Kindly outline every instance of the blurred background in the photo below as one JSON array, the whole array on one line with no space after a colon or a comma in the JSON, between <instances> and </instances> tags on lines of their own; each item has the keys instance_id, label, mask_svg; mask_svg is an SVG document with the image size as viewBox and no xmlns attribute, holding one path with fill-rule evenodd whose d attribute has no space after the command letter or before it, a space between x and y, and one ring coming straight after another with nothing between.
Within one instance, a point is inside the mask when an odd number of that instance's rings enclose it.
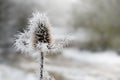
<instances>
[{"instance_id":1,"label":"blurred background","mask_svg":"<svg viewBox=\"0 0 120 80\"><path fill-rule=\"evenodd\" d=\"M33 11L38 10L38 11L47 13L48 16L52 25L53 30L52 31L53 37L56 39L69 39L68 46L65 46L65 47L62 52L59 52L59 54L52 54L47 56L47 59L45 69L50 72L48 73L52 76L57 80L120 80L120 25L120 0L0 0L0 80L36 80L36 73L37 69L38 69L36 65L38 64L32 56L27 56L23 54L20 53L22 52L16 52L15 48L13 47L14 39L14 35L18 33L18 31L19 31L23 32L23 28L24 30L28 24L27 22L29 17L30 18Z\"/></svg>"}]
</instances>

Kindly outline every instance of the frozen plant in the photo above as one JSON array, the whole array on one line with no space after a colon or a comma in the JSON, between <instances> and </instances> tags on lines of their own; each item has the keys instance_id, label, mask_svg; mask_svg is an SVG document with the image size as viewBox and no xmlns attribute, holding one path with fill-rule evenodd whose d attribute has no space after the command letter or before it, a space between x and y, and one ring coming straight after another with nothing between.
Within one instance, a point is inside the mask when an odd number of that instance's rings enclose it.
<instances>
[{"instance_id":1,"label":"frozen plant","mask_svg":"<svg viewBox=\"0 0 120 80\"><path fill-rule=\"evenodd\" d=\"M51 41L53 41L51 37L50 28L51 26L47 17L45 14L41 14L38 12L34 12L32 16L29 20L28 27L24 31L22 34L21 32L17 35L16 36L15 44L14 44L16 49L21 51L22 52L31 54L29 55L33 55L35 54L40 55L40 72L39 76L40 75L39 79L42 80L52 80L52 77L51 79L49 75L48 77L46 76L43 75L47 73L44 70L44 57L48 51L54 48L54 50L56 45L53 44L55 43Z\"/></svg>"},{"instance_id":2,"label":"frozen plant","mask_svg":"<svg viewBox=\"0 0 120 80\"><path fill-rule=\"evenodd\" d=\"M45 55L48 53L52 53L50 52L54 53L61 52L63 48L68 46L72 43L71 40L67 39L53 39L52 36L51 31L50 27L51 29L51 24L50 24L47 16L45 15L47 14L42 14L38 12L34 12L32 15L32 17L28 19L29 21L28 20L28 25L26 29L22 32L20 32L20 33L16 35L15 43L14 43L16 50L20 51L27 54L34 56L40 56L39 61L40 65L39 74L39 79L42 80L52 80L54 79L50 77L44 69Z\"/></svg>"}]
</instances>

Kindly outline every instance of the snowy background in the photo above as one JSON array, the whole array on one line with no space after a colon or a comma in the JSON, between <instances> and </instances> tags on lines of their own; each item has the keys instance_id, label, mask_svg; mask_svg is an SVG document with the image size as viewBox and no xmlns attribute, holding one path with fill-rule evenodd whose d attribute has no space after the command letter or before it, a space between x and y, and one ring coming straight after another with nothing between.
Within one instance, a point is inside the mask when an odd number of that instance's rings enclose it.
<instances>
[{"instance_id":1,"label":"snowy background","mask_svg":"<svg viewBox=\"0 0 120 80\"><path fill-rule=\"evenodd\" d=\"M17 52L13 46L14 40L14 35L18 33L18 31L24 32L23 31L23 29L26 28L28 19L29 18L31 17L31 13L36 10L47 13L48 16L52 25L52 34L55 39L69 39L69 40L68 44L70 45L64 47L63 51L56 54L51 54L47 56L47 60L45 65L45 69L50 72L48 73L52 76L57 80L120 80L120 0L0 0L0 80L37 80L36 77L36 73L35 73L38 69L37 64L38 66L38 64L33 56L27 56L23 54L20 53L22 52Z\"/></svg>"}]
</instances>

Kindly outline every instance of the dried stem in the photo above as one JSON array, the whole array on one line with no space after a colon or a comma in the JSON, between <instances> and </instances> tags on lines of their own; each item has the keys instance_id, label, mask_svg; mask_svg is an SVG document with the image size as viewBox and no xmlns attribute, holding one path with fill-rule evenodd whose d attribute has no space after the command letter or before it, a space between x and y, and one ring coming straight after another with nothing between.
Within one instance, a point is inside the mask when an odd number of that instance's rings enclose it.
<instances>
[{"instance_id":1,"label":"dried stem","mask_svg":"<svg viewBox=\"0 0 120 80\"><path fill-rule=\"evenodd\" d=\"M43 80L43 76L44 64L44 53L42 52L39 54L41 55L40 58L40 80Z\"/></svg>"}]
</instances>

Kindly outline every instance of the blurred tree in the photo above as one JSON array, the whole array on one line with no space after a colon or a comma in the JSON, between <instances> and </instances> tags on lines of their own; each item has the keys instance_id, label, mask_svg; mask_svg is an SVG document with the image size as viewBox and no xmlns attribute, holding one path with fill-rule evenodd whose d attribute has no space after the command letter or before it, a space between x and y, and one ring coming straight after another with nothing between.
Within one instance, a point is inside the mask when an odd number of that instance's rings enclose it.
<instances>
[{"instance_id":1,"label":"blurred tree","mask_svg":"<svg viewBox=\"0 0 120 80\"><path fill-rule=\"evenodd\" d=\"M0 36L2 36L2 32L4 29L4 27L1 27L5 25L4 21L5 22L7 22L7 18L5 18L9 16L7 15L8 11L8 7L11 5L8 5L8 0L0 0Z\"/></svg>"},{"instance_id":2,"label":"blurred tree","mask_svg":"<svg viewBox=\"0 0 120 80\"><path fill-rule=\"evenodd\" d=\"M0 49L4 49L2 50L4 54L5 55L9 53L13 53L9 51L13 51L11 50L11 46L13 45L13 37L14 37L13 35L17 33L18 29L20 32L27 24L27 20L28 16L30 16L29 14L31 13L33 8L30 8L34 6L31 6L31 4L24 3L16 2L13 0L0 0Z\"/></svg>"},{"instance_id":3,"label":"blurred tree","mask_svg":"<svg viewBox=\"0 0 120 80\"><path fill-rule=\"evenodd\" d=\"M78 0L78 2L74 4L73 5L72 14L72 18L73 20L72 25L77 28L82 27L92 30L95 33L93 34L97 34L97 35L93 37L96 38L96 36L99 36L99 41L101 42L96 44L103 48L120 48L120 41L117 39L120 39L120 0ZM94 41L93 43L95 43Z\"/></svg>"}]
</instances>

